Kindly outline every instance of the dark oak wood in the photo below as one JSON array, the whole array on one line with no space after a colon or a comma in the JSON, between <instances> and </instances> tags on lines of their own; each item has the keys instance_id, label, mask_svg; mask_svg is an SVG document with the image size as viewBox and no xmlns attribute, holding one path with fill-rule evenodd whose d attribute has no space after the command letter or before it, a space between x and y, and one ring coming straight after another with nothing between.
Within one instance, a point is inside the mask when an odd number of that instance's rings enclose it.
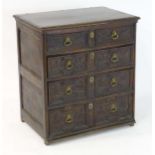
<instances>
[{"instance_id":1,"label":"dark oak wood","mask_svg":"<svg viewBox=\"0 0 155 155\"><path fill-rule=\"evenodd\" d=\"M102 71L100 70L114 68L123 67L127 66L132 65L134 64L134 60L133 56L132 56L134 52L133 47L134 46L126 46L118 48L114 48L103 50L98 51L100 52L96 52L95 58L94 62L95 60L95 70Z\"/></svg>"},{"instance_id":2,"label":"dark oak wood","mask_svg":"<svg viewBox=\"0 0 155 155\"><path fill-rule=\"evenodd\" d=\"M88 68L87 65L88 53L82 53L80 54L72 54L64 56L60 56L52 57L48 58L48 77L50 78L54 77L55 78L57 77L74 75L86 72L87 68Z\"/></svg>"},{"instance_id":3,"label":"dark oak wood","mask_svg":"<svg viewBox=\"0 0 155 155\"><path fill-rule=\"evenodd\" d=\"M109 98L107 98L103 100L98 100L95 105L95 123L98 127L98 125L106 124L114 122L114 123L119 122L132 120L134 119L132 113L133 115L132 106L132 99L133 99L132 95L125 95L121 96L122 95L118 96L114 96Z\"/></svg>"},{"instance_id":4,"label":"dark oak wood","mask_svg":"<svg viewBox=\"0 0 155 155\"><path fill-rule=\"evenodd\" d=\"M134 111L135 105L135 51L136 29L136 24L139 17L131 15L103 7L91 8L62 11L56 11L41 13L36 13L19 15L15 15L17 26L17 31L18 53L21 107L21 120L27 123L43 137L46 145L54 140L73 135L102 128L124 124L134 125L135 121Z\"/></svg>"},{"instance_id":5,"label":"dark oak wood","mask_svg":"<svg viewBox=\"0 0 155 155\"><path fill-rule=\"evenodd\" d=\"M139 18L125 13L124 13L114 10L104 7L94 7L96 8L91 7L93 8L75 9L69 10L55 11L38 13L26 14L20 15L16 15L17 18L27 23L28 24L38 28L45 28L62 26L67 25L67 26L69 25L95 23L95 24L98 22L109 22L114 20L127 19L137 20Z\"/></svg>"}]
</instances>

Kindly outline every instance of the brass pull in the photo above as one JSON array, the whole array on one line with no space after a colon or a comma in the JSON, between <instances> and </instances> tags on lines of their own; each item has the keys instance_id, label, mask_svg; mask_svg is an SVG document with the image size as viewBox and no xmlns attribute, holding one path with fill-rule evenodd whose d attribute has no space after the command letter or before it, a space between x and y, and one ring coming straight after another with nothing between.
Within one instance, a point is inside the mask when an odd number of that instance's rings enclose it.
<instances>
[{"instance_id":1,"label":"brass pull","mask_svg":"<svg viewBox=\"0 0 155 155\"><path fill-rule=\"evenodd\" d=\"M111 58L111 62L115 63L119 61L119 59L117 55L117 54L114 53Z\"/></svg>"},{"instance_id":2,"label":"brass pull","mask_svg":"<svg viewBox=\"0 0 155 155\"><path fill-rule=\"evenodd\" d=\"M65 91L66 95L68 95L68 96L72 94L72 90L71 86L67 86L66 90Z\"/></svg>"},{"instance_id":3,"label":"brass pull","mask_svg":"<svg viewBox=\"0 0 155 155\"><path fill-rule=\"evenodd\" d=\"M116 112L117 111L117 107L116 104L112 104L111 107L111 112Z\"/></svg>"},{"instance_id":4,"label":"brass pull","mask_svg":"<svg viewBox=\"0 0 155 155\"><path fill-rule=\"evenodd\" d=\"M65 66L67 70L68 70L72 69L73 65L72 60L67 60L66 65Z\"/></svg>"},{"instance_id":5,"label":"brass pull","mask_svg":"<svg viewBox=\"0 0 155 155\"><path fill-rule=\"evenodd\" d=\"M113 87L117 86L118 82L117 82L116 78L112 78L111 83L112 88Z\"/></svg>"},{"instance_id":6,"label":"brass pull","mask_svg":"<svg viewBox=\"0 0 155 155\"><path fill-rule=\"evenodd\" d=\"M90 59L93 60L94 60L95 56L95 54L96 53L92 52L90 54Z\"/></svg>"},{"instance_id":7,"label":"brass pull","mask_svg":"<svg viewBox=\"0 0 155 155\"><path fill-rule=\"evenodd\" d=\"M94 76L91 76L89 79L89 81L91 84L94 83Z\"/></svg>"},{"instance_id":8,"label":"brass pull","mask_svg":"<svg viewBox=\"0 0 155 155\"><path fill-rule=\"evenodd\" d=\"M89 37L92 39L94 39L95 35L94 31L92 31L89 33Z\"/></svg>"},{"instance_id":9,"label":"brass pull","mask_svg":"<svg viewBox=\"0 0 155 155\"><path fill-rule=\"evenodd\" d=\"M89 103L88 105L88 109L91 110L93 109L93 103Z\"/></svg>"},{"instance_id":10,"label":"brass pull","mask_svg":"<svg viewBox=\"0 0 155 155\"><path fill-rule=\"evenodd\" d=\"M64 46L67 46L65 47L72 45L72 41L70 37L66 37L64 41Z\"/></svg>"},{"instance_id":11,"label":"brass pull","mask_svg":"<svg viewBox=\"0 0 155 155\"><path fill-rule=\"evenodd\" d=\"M117 40L119 37L118 33L114 30L113 32L112 30L112 35L111 36L113 40Z\"/></svg>"},{"instance_id":12,"label":"brass pull","mask_svg":"<svg viewBox=\"0 0 155 155\"><path fill-rule=\"evenodd\" d=\"M71 114L67 114L65 120L65 122L70 124L71 123L73 122L73 118Z\"/></svg>"}]
</instances>

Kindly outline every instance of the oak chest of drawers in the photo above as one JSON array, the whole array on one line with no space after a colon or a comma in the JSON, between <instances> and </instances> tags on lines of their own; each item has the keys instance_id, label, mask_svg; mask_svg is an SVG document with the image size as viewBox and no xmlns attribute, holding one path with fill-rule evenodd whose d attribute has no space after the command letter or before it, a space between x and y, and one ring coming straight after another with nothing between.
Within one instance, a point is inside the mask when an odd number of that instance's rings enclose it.
<instances>
[{"instance_id":1,"label":"oak chest of drawers","mask_svg":"<svg viewBox=\"0 0 155 155\"><path fill-rule=\"evenodd\" d=\"M76 134L101 128L125 124L133 125L135 121L134 116L135 72L135 52L136 30L136 25L138 17L130 15L106 8L101 7L96 8L78 9L73 10L17 15L14 16L17 24L17 34L20 80L21 112L21 119L26 122L40 134L44 139L46 144L54 140L64 137Z\"/></svg>"}]
</instances>

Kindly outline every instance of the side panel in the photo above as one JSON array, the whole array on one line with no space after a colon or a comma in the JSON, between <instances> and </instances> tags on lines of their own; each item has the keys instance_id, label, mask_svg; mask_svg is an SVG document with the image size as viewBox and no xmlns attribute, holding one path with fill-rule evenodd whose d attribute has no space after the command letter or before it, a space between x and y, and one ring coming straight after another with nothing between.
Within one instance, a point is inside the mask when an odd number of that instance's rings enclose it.
<instances>
[{"instance_id":1,"label":"side panel","mask_svg":"<svg viewBox=\"0 0 155 155\"><path fill-rule=\"evenodd\" d=\"M19 22L17 22L17 31L18 51L19 66L20 90L21 114L21 119L26 122L33 128L42 136L43 136L44 119L44 111L43 113L44 108L44 104L43 77L44 79L43 72L43 60L42 56L43 52L42 45L42 34L29 28Z\"/></svg>"}]
</instances>

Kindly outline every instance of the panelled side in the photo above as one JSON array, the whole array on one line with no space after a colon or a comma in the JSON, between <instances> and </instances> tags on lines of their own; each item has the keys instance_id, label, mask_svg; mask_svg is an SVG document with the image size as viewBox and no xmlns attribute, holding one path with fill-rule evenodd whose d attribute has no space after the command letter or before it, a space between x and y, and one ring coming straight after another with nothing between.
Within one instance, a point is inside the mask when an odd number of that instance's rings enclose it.
<instances>
[{"instance_id":1,"label":"panelled side","mask_svg":"<svg viewBox=\"0 0 155 155\"><path fill-rule=\"evenodd\" d=\"M17 32L18 50L19 66L19 70L20 76L19 74L20 82L20 89L21 115L21 119L26 122L33 128L42 136L44 136L43 132L44 128L44 90L43 88L44 84L43 79L44 81L43 70L43 53L42 38L42 34L22 24L18 21L17 22Z\"/></svg>"}]
</instances>

